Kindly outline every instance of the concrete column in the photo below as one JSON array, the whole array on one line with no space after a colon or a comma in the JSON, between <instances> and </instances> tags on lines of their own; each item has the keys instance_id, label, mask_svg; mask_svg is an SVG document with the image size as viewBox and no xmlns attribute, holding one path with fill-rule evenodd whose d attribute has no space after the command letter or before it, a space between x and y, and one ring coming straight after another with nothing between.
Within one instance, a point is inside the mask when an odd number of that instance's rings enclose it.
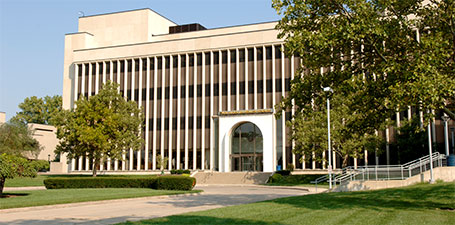
<instances>
[{"instance_id":1,"label":"concrete column","mask_svg":"<svg viewBox=\"0 0 455 225\"><path fill-rule=\"evenodd\" d=\"M206 65L205 58L205 54L206 53L202 52L202 79L201 84L202 84L201 109L201 115L202 119L201 124L201 169L204 170L205 170L205 72L206 74L205 67L205 63Z\"/></svg>"},{"instance_id":2,"label":"concrete column","mask_svg":"<svg viewBox=\"0 0 455 225\"><path fill-rule=\"evenodd\" d=\"M253 72L254 74L254 83L253 81L254 89L254 95L253 99L254 103L254 109L258 109L257 104L257 48L255 47L253 47L253 52L254 56L253 60L254 68Z\"/></svg>"},{"instance_id":3,"label":"concrete column","mask_svg":"<svg viewBox=\"0 0 455 225\"><path fill-rule=\"evenodd\" d=\"M245 110L248 110L249 108L249 101L248 97L249 93L249 72L248 67L249 61L248 48L245 47L244 49L245 53L245 61L244 59L245 65Z\"/></svg>"},{"instance_id":4,"label":"concrete column","mask_svg":"<svg viewBox=\"0 0 455 225\"><path fill-rule=\"evenodd\" d=\"M229 48L227 51L227 111L231 111L231 79L230 68L231 54Z\"/></svg>"},{"instance_id":5,"label":"concrete column","mask_svg":"<svg viewBox=\"0 0 455 225\"><path fill-rule=\"evenodd\" d=\"M116 82L119 86L118 85L118 90L120 93L120 68L121 70L120 64L120 60L117 60L117 73ZM115 159L114 164L114 170L117 171L118 169L118 159ZM112 69L111 72L113 69L112 67Z\"/></svg>"},{"instance_id":6,"label":"concrete column","mask_svg":"<svg viewBox=\"0 0 455 225\"><path fill-rule=\"evenodd\" d=\"M239 97L240 99L239 76L239 50L240 49L236 48L236 110L240 110L239 104L240 106Z\"/></svg>"},{"instance_id":7,"label":"concrete column","mask_svg":"<svg viewBox=\"0 0 455 225\"><path fill-rule=\"evenodd\" d=\"M99 89L99 62L96 62L95 65L95 94L97 94Z\"/></svg>"},{"instance_id":8,"label":"concrete column","mask_svg":"<svg viewBox=\"0 0 455 225\"><path fill-rule=\"evenodd\" d=\"M109 79L112 83L113 81L113 61L109 61L110 68L109 66L110 70L110 74L109 77L110 75Z\"/></svg>"},{"instance_id":9,"label":"concrete column","mask_svg":"<svg viewBox=\"0 0 455 225\"><path fill-rule=\"evenodd\" d=\"M154 60L154 92L153 111L153 121L152 138L153 142L152 155L152 170L157 170L156 165L157 145L157 89L158 85L157 81L158 75L157 68L158 70L158 59L155 55Z\"/></svg>"},{"instance_id":10,"label":"concrete column","mask_svg":"<svg viewBox=\"0 0 455 225\"><path fill-rule=\"evenodd\" d=\"M146 68L146 100L145 102L146 106L145 111L146 109L145 118L145 156L144 160L145 164L144 166L144 170L149 170L149 152L150 142L149 138L150 134L149 128L150 128L149 120L150 116L150 71L150 59L148 56L146 62L147 63Z\"/></svg>"},{"instance_id":11,"label":"concrete column","mask_svg":"<svg viewBox=\"0 0 455 225\"><path fill-rule=\"evenodd\" d=\"M292 55L290 59L291 76L291 80L293 80L295 75L294 61L294 55ZM291 115L293 118L295 114L295 102L293 98L291 101L292 102ZM295 169L296 167L296 156L294 152L292 152L292 163L294 166ZM295 147L295 142L296 141L292 140L292 145L291 143L292 148L291 152Z\"/></svg>"},{"instance_id":12,"label":"concrete column","mask_svg":"<svg viewBox=\"0 0 455 225\"><path fill-rule=\"evenodd\" d=\"M282 159L283 169L286 169L287 165L286 144L286 124L285 126L286 118L286 111L283 110L282 113ZM285 98L285 62L284 64L285 58L284 51L284 47L285 46L281 45L281 76L282 80L281 84L282 92L282 98Z\"/></svg>"},{"instance_id":13,"label":"concrete column","mask_svg":"<svg viewBox=\"0 0 455 225\"><path fill-rule=\"evenodd\" d=\"M143 62L141 58L139 58L139 69L138 74L139 72L138 90L138 107L141 108L142 106L142 83L143 77L142 79L143 73ZM137 166L137 170L141 170L141 160L142 156L141 154L143 150L141 145L141 147L137 150L136 154L137 160L136 162ZM148 133L146 129L144 134ZM147 161L145 161L145 164L147 164ZM147 141L148 140L145 140L145 144ZM135 90L131 90L134 92L135 92ZM142 134L142 130L141 128L141 132Z\"/></svg>"},{"instance_id":14,"label":"concrete column","mask_svg":"<svg viewBox=\"0 0 455 225\"><path fill-rule=\"evenodd\" d=\"M131 63L132 68L132 72L131 73L132 77L131 84L131 99L128 100L131 101L135 101L135 68L136 68L135 64L135 60L134 58L130 60L132 60L132 65ZM130 148L129 151L129 170L132 171L134 167L133 168L134 160L134 150Z\"/></svg>"},{"instance_id":15,"label":"concrete column","mask_svg":"<svg viewBox=\"0 0 455 225\"><path fill-rule=\"evenodd\" d=\"M74 97L73 108L76 108L76 102L78 99L78 89L79 71L79 67L76 63L75 65L75 69L74 84ZM75 171L75 169L76 159L72 158L74 159L71 159L71 171Z\"/></svg>"},{"instance_id":16,"label":"concrete column","mask_svg":"<svg viewBox=\"0 0 455 225\"><path fill-rule=\"evenodd\" d=\"M165 76L166 78L165 69L165 57L163 56L161 56L162 60L162 71L161 75L162 79L161 86L161 126L160 145L160 151L162 159L164 159L164 144L165 140L164 137L165 117ZM165 166L163 165L162 165L163 167ZM162 169L160 168L159 168L160 170Z\"/></svg>"},{"instance_id":17,"label":"concrete column","mask_svg":"<svg viewBox=\"0 0 455 225\"><path fill-rule=\"evenodd\" d=\"M168 153L169 157L168 164L168 168L169 170L173 169L172 166L173 153L172 155L173 147L173 136L172 132L173 122L173 77L173 57L174 56L170 55L170 62L169 77L170 75L169 82L170 80L169 85L170 89L169 94L170 94L169 99L169 120L168 141Z\"/></svg>"},{"instance_id":18,"label":"concrete column","mask_svg":"<svg viewBox=\"0 0 455 225\"><path fill-rule=\"evenodd\" d=\"M263 108L266 109L267 107L267 98L266 91L267 87L266 78L266 50L265 46L262 46L263 50L263 68Z\"/></svg>"},{"instance_id":19,"label":"concrete column","mask_svg":"<svg viewBox=\"0 0 455 225\"><path fill-rule=\"evenodd\" d=\"M213 121L214 109L213 107L214 103L214 56L213 51L210 51L210 130L209 128L210 136L210 170L213 171L214 169L214 138L215 130Z\"/></svg>"},{"instance_id":20,"label":"concrete column","mask_svg":"<svg viewBox=\"0 0 455 225\"><path fill-rule=\"evenodd\" d=\"M89 98L91 96L92 88L92 63L89 63L89 67L88 82L88 94Z\"/></svg>"},{"instance_id":21,"label":"concrete column","mask_svg":"<svg viewBox=\"0 0 455 225\"><path fill-rule=\"evenodd\" d=\"M180 166L181 157L180 150L180 143L181 139L180 134L180 126L181 106L181 56L180 54L176 57L178 57L177 62L177 107L177 119L176 123L177 127L176 132L176 169L181 169Z\"/></svg>"},{"instance_id":22,"label":"concrete column","mask_svg":"<svg viewBox=\"0 0 455 225\"><path fill-rule=\"evenodd\" d=\"M184 145L185 153L184 163L184 167L186 170L190 167L188 165L189 153L189 134L188 136L189 128L188 129L189 121L189 115L188 117L189 111L189 54L186 54L185 59L186 60L185 67L185 141Z\"/></svg>"},{"instance_id":23,"label":"concrete column","mask_svg":"<svg viewBox=\"0 0 455 225\"><path fill-rule=\"evenodd\" d=\"M126 59L124 61L124 93L124 98L127 99L127 79L128 67L128 63ZM126 170L126 151L125 149L122 155L122 170Z\"/></svg>"},{"instance_id":24,"label":"concrete column","mask_svg":"<svg viewBox=\"0 0 455 225\"><path fill-rule=\"evenodd\" d=\"M89 67L88 84L88 97L92 96L91 95L92 89L92 72L93 68L92 63L89 63ZM89 169L89 160L86 154L85 159L85 170L88 171Z\"/></svg>"},{"instance_id":25,"label":"concrete column","mask_svg":"<svg viewBox=\"0 0 455 225\"><path fill-rule=\"evenodd\" d=\"M197 55L196 53L192 53L194 54L194 68L193 66L194 72L194 77L193 75L194 80L193 85L194 83L193 94L194 98L193 111L193 170L196 170L197 168Z\"/></svg>"},{"instance_id":26,"label":"concrete column","mask_svg":"<svg viewBox=\"0 0 455 225\"><path fill-rule=\"evenodd\" d=\"M219 87L219 108L218 112L221 112L222 110L222 82L222 52L223 51L219 50L219 81L218 83Z\"/></svg>"}]
</instances>

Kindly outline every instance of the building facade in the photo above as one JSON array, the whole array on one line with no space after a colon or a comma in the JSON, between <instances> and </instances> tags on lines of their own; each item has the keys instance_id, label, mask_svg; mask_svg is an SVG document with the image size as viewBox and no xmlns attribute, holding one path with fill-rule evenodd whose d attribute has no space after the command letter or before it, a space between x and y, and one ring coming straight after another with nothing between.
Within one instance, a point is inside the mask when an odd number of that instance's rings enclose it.
<instances>
[{"instance_id":1,"label":"building facade","mask_svg":"<svg viewBox=\"0 0 455 225\"><path fill-rule=\"evenodd\" d=\"M141 9L123 12L81 17L77 33L66 34L65 39L63 105L65 109L74 108L74 102L82 96L87 97L97 94L103 83L109 80L120 84L120 92L124 97L137 103L145 116L145 124L143 132L144 144L142 148L126 150L122 160L107 160L101 165L100 170L117 171L157 171L157 159L159 155L167 158L167 169L211 170L224 172L235 171L259 171L270 172L278 168L285 169L288 164L293 164L296 169L326 169L326 164L310 160L301 164L301 156L292 153L292 145L285 122L291 118L294 110L283 112L283 118L274 118L274 106L290 91L290 82L300 64L298 56L286 57L283 52L283 40L277 39L276 22L271 22L211 29L207 29L198 24L179 25L149 9ZM81 157L70 161L70 171L82 171L92 169L88 158ZM341 164L335 156L335 168Z\"/></svg>"}]
</instances>

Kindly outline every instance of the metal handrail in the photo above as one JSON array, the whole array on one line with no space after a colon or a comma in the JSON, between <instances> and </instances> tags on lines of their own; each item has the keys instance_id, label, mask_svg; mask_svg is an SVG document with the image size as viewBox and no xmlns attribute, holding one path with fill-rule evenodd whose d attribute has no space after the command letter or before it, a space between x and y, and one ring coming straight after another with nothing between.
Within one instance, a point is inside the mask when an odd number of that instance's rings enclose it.
<instances>
[{"instance_id":1,"label":"metal handrail","mask_svg":"<svg viewBox=\"0 0 455 225\"><path fill-rule=\"evenodd\" d=\"M431 158L434 163L434 167L438 167L442 165L442 160L446 156L435 151L430 158L430 155L424 156L401 165L375 165L352 167L354 166L349 166L342 169L341 173L333 177L333 181L335 185L340 184L347 181L358 180L403 180L426 171ZM328 180L328 175L324 175L311 182L315 184L317 189L317 184ZM415 169L419 169L418 171L414 171Z\"/></svg>"}]
</instances>

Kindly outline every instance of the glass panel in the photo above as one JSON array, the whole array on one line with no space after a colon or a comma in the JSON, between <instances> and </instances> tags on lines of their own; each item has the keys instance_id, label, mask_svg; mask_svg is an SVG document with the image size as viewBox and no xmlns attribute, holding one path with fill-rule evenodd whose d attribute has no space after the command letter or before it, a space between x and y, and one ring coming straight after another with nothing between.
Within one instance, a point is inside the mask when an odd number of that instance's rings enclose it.
<instances>
[{"instance_id":1,"label":"glass panel","mask_svg":"<svg viewBox=\"0 0 455 225\"><path fill-rule=\"evenodd\" d=\"M233 133L231 139L231 157L232 167L231 167L233 171L262 171L263 157L262 158L263 146L263 141L262 134L257 126L252 123L243 123L236 128Z\"/></svg>"}]
</instances>

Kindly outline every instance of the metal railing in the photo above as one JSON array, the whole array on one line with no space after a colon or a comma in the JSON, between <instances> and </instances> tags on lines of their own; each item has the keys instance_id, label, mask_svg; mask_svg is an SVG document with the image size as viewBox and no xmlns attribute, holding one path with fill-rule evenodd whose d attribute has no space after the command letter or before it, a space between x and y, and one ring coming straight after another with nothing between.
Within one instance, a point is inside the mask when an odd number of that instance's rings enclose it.
<instances>
[{"instance_id":1,"label":"metal railing","mask_svg":"<svg viewBox=\"0 0 455 225\"><path fill-rule=\"evenodd\" d=\"M351 166L343 168L341 173L333 177L333 184L335 185L344 183L349 181L382 180L403 180L422 173L430 169L430 155L428 155L401 165L383 165L361 166L356 167ZM433 168L441 167L444 159L445 159L445 155L436 152L432 154ZM316 189L318 183L325 182L328 180L328 174L319 178L312 182L316 185Z\"/></svg>"}]
</instances>

